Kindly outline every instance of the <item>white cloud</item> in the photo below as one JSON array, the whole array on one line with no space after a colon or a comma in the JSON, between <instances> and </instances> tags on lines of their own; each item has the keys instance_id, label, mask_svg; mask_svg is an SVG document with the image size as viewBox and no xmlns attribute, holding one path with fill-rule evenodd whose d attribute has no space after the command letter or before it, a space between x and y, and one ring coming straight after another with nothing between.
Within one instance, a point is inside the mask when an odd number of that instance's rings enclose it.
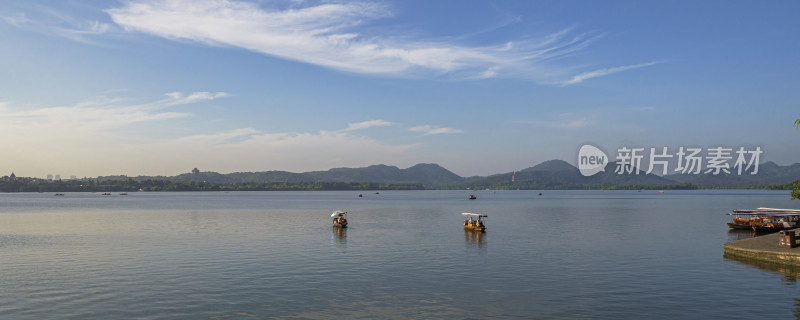
<instances>
[{"instance_id":1,"label":"white cloud","mask_svg":"<svg viewBox=\"0 0 800 320\"><path fill-rule=\"evenodd\" d=\"M18 28L29 30L42 33L55 35L87 44L98 45L94 40L93 36L105 34L113 31L115 27L107 23L101 22L97 20L86 20L80 17L76 17L69 13L51 7L33 3L21 5L27 11L15 13L11 15L6 14L0 17L5 22Z\"/></svg>"},{"instance_id":2,"label":"white cloud","mask_svg":"<svg viewBox=\"0 0 800 320\"><path fill-rule=\"evenodd\" d=\"M86 26L82 29L71 30L76 33L93 34L102 34L110 30L111 26L108 24L97 21L93 21Z\"/></svg>"},{"instance_id":3,"label":"white cloud","mask_svg":"<svg viewBox=\"0 0 800 320\"><path fill-rule=\"evenodd\" d=\"M165 111L162 109L177 105L200 102L227 96L225 93L219 93L197 92L187 95L177 92L167 94L170 98L142 104L125 103L123 99L100 99L85 101L69 106L47 106L41 107L13 106L7 102L0 105L0 141L8 139L9 143L51 144L55 141L83 141L94 140L98 137L112 135L116 130L138 124L181 118L191 117L191 114L181 112Z\"/></svg>"},{"instance_id":4,"label":"white cloud","mask_svg":"<svg viewBox=\"0 0 800 320\"><path fill-rule=\"evenodd\" d=\"M355 123L353 123L349 124L347 128L342 131L351 131L364 129L377 126L387 126L394 125L394 123L388 121L382 120L368 120L370 121L366 121Z\"/></svg>"},{"instance_id":5,"label":"white cloud","mask_svg":"<svg viewBox=\"0 0 800 320\"><path fill-rule=\"evenodd\" d=\"M378 34L368 34L369 30L356 30L366 22L390 16L389 9L379 3L365 2L325 3L313 6L297 7L306 3L295 3L295 7L284 9L267 8L260 4L229 0L135 0L126 2L120 7L107 10L114 23L129 31L136 31L176 40L187 40L209 45L238 47L273 56L355 73L395 75L424 72L466 79L501 77L524 78L551 84L554 75L563 75L562 71L555 71L545 62L582 50L601 35L585 34L574 34L571 27L552 34L542 39L521 39L494 45L470 46L441 41L420 39L415 40L401 34L390 36ZM576 83L601 74L595 72L567 81ZM616 72L623 70L615 67Z\"/></svg>"},{"instance_id":6,"label":"white cloud","mask_svg":"<svg viewBox=\"0 0 800 320\"><path fill-rule=\"evenodd\" d=\"M463 130L458 129L427 125L416 126L408 129L411 131L416 132L421 132L425 135L448 134L453 134L462 133Z\"/></svg>"},{"instance_id":7,"label":"white cloud","mask_svg":"<svg viewBox=\"0 0 800 320\"><path fill-rule=\"evenodd\" d=\"M31 22L31 20L23 13L18 13L12 16L8 15L6 15L0 16L0 20L1 19L7 23L15 27L21 28L24 25Z\"/></svg>"},{"instance_id":8,"label":"white cloud","mask_svg":"<svg viewBox=\"0 0 800 320\"><path fill-rule=\"evenodd\" d=\"M575 76L571 79L560 83L561 86L566 86L576 84L592 78L613 74L618 72L650 66L657 64L657 62L651 62L647 63L625 66L617 67L597 70L589 72L582 73Z\"/></svg>"},{"instance_id":9,"label":"white cloud","mask_svg":"<svg viewBox=\"0 0 800 320\"><path fill-rule=\"evenodd\" d=\"M481 79L485 79L492 78L498 75L498 72L497 72L499 68L495 66L496 67L491 67L487 69L487 70L480 74L479 74L477 78Z\"/></svg>"},{"instance_id":10,"label":"white cloud","mask_svg":"<svg viewBox=\"0 0 800 320\"><path fill-rule=\"evenodd\" d=\"M183 93L179 92L172 92L165 94L170 99L164 103L169 106L195 103L199 102L212 100L229 96L229 94L224 92L218 92L214 93L210 92L194 92L188 95L184 95Z\"/></svg>"}]
</instances>

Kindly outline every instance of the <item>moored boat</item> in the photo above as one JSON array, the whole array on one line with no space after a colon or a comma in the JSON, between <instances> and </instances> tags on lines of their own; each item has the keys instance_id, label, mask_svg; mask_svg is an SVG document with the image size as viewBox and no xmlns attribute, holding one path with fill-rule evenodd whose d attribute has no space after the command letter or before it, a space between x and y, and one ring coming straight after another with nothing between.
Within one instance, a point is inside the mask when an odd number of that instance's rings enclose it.
<instances>
[{"instance_id":1,"label":"moored boat","mask_svg":"<svg viewBox=\"0 0 800 320\"><path fill-rule=\"evenodd\" d=\"M348 222L345 216L346 216L347 212L339 210L332 212L331 216L333 219L333 226L335 227L339 227L343 228L347 227Z\"/></svg>"},{"instance_id":2,"label":"moored boat","mask_svg":"<svg viewBox=\"0 0 800 320\"><path fill-rule=\"evenodd\" d=\"M486 228L484 222L487 215L483 214L469 213L462 213L462 215L470 218L464 221L463 224L465 230L468 230L480 232L485 232ZM480 218L484 218L483 220Z\"/></svg>"},{"instance_id":3,"label":"moored boat","mask_svg":"<svg viewBox=\"0 0 800 320\"><path fill-rule=\"evenodd\" d=\"M745 210L736 209L727 215L734 215L732 222L727 223L728 227L734 229L749 229L760 232L776 232L781 230L797 228L800 227L800 210L791 209L757 208L759 209Z\"/></svg>"}]
</instances>

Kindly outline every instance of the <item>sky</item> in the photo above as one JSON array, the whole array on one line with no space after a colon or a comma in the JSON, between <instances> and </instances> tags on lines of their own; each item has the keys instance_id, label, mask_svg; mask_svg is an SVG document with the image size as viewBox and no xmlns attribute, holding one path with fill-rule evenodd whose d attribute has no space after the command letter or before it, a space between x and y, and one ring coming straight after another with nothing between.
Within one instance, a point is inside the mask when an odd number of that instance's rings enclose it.
<instances>
[{"instance_id":1,"label":"sky","mask_svg":"<svg viewBox=\"0 0 800 320\"><path fill-rule=\"evenodd\" d=\"M227 0L33 1L13 0L0 2L0 175L26 176L175 175L197 169L222 173L279 170L295 172L384 164L406 168L418 163L436 163L463 177L517 171L554 158L576 163L579 147L592 143L613 156L620 147L761 147L761 160L786 165L800 161L800 133L792 124L800 115L800 40L799 1L418 1L255 1Z\"/></svg>"}]
</instances>

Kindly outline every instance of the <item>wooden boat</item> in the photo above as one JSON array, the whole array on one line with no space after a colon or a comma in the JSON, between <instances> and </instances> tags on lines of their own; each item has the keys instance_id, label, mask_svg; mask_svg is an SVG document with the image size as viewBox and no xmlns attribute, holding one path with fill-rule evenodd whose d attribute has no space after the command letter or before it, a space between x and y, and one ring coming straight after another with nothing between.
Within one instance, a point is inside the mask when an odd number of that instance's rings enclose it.
<instances>
[{"instance_id":1,"label":"wooden boat","mask_svg":"<svg viewBox=\"0 0 800 320\"><path fill-rule=\"evenodd\" d=\"M465 230L468 230L480 232L485 232L486 228L484 222L487 215L483 214L469 213L462 213L462 215L470 218L464 221L463 224ZM483 220L480 218L484 218Z\"/></svg>"},{"instance_id":2,"label":"wooden boat","mask_svg":"<svg viewBox=\"0 0 800 320\"><path fill-rule=\"evenodd\" d=\"M343 228L347 227L348 222L345 216L346 216L347 212L338 210L332 213L331 216L333 219L333 226Z\"/></svg>"},{"instance_id":3,"label":"wooden boat","mask_svg":"<svg viewBox=\"0 0 800 320\"><path fill-rule=\"evenodd\" d=\"M748 210L737 209L727 214L734 216L731 222L726 223L731 229L748 229L760 232L776 232L781 230L797 228L800 227L800 210L791 209L787 209L763 208Z\"/></svg>"},{"instance_id":4,"label":"wooden boat","mask_svg":"<svg viewBox=\"0 0 800 320\"><path fill-rule=\"evenodd\" d=\"M476 199L476 196L474 195L469 195L468 199L472 200Z\"/></svg>"}]
</instances>

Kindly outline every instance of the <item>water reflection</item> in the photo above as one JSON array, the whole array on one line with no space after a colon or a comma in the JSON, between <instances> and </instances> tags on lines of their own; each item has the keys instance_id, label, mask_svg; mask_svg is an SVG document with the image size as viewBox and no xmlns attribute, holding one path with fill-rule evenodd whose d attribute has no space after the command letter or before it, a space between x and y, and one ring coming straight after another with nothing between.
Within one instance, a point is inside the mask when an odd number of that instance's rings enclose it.
<instances>
[{"instance_id":1,"label":"water reflection","mask_svg":"<svg viewBox=\"0 0 800 320\"><path fill-rule=\"evenodd\" d=\"M795 301L794 305L795 309L793 310L793 314L795 318L796 319L800 319L800 299L796 298L794 299Z\"/></svg>"},{"instance_id":2,"label":"water reflection","mask_svg":"<svg viewBox=\"0 0 800 320\"><path fill-rule=\"evenodd\" d=\"M794 299L795 301L794 305L795 309L793 310L793 314L795 318L796 319L800 319L800 299L796 298Z\"/></svg>"},{"instance_id":3,"label":"water reflection","mask_svg":"<svg viewBox=\"0 0 800 320\"><path fill-rule=\"evenodd\" d=\"M469 230L464 230L464 234L467 247L484 248L486 245L485 240L486 234L482 232L477 232Z\"/></svg>"},{"instance_id":4,"label":"water reflection","mask_svg":"<svg viewBox=\"0 0 800 320\"><path fill-rule=\"evenodd\" d=\"M764 235L770 234L776 232L759 231L761 232L750 229L730 229L728 232L728 241L742 240Z\"/></svg>"},{"instance_id":5,"label":"water reflection","mask_svg":"<svg viewBox=\"0 0 800 320\"><path fill-rule=\"evenodd\" d=\"M724 258L738 262L749 266L779 274L781 277L782 281L786 282L795 283L800 277L800 267L797 266L785 265L775 263L763 262L755 260L743 258L726 254L725 253Z\"/></svg>"},{"instance_id":6,"label":"water reflection","mask_svg":"<svg viewBox=\"0 0 800 320\"><path fill-rule=\"evenodd\" d=\"M332 233L331 240L333 244L343 247L346 246L347 230L347 228L336 227L332 227Z\"/></svg>"},{"instance_id":7,"label":"water reflection","mask_svg":"<svg viewBox=\"0 0 800 320\"><path fill-rule=\"evenodd\" d=\"M307 309L298 313L280 316L270 316L270 319L308 319L312 320L319 319L422 319L430 318L441 319L470 319L464 309L455 306L451 298L434 293L414 294L383 295L352 302L345 301L337 303L335 307L325 308L321 310Z\"/></svg>"}]
</instances>

